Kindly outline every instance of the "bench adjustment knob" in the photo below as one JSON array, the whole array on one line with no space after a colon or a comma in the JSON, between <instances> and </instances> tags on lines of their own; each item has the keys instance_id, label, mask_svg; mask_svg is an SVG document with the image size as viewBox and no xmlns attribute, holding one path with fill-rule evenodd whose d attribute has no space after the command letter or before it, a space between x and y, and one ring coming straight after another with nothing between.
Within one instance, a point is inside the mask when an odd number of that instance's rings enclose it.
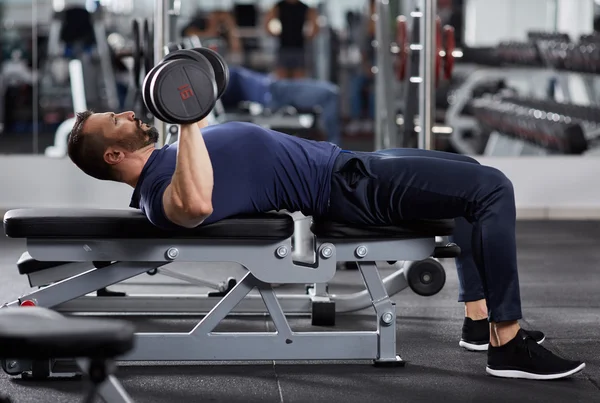
<instances>
[{"instance_id":1,"label":"bench adjustment knob","mask_svg":"<svg viewBox=\"0 0 600 403\"><path fill-rule=\"evenodd\" d=\"M333 248L330 244L326 244L322 247L321 252L321 254L322 258L327 259L328 259L333 256L333 252L334 252Z\"/></svg>"},{"instance_id":2,"label":"bench adjustment knob","mask_svg":"<svg viewBox=\"0 0 600 403\"><path fill-rule=\"evenodd\" d=\"M279 246L276 251L277 256L280 258L284 258L287 256L289 252L287 247L285 246Z\"/></svg>"},{"instance_id":3,"label":"bench adjustment knob","mask_svg":"<svg viewBox=\"0 0 600 403\"><path fill-rule=\"evenodd\" d=\"M179 255L179 252L177 248L169 248L166 253L167 258L171 260L175 260Z\"/></svg>"},{"instance_id":4,"label":"bench adjustment knob","mask_svg":"<svg viewBox=\"0 0 600 403\"><path fill-rule=\"evenodd\" d=\"M386 325L390 325L393 321L394 317L392 313L390 312L385 312L382 316L381 318L382 322Z\"/></svg>"},{"instance_id":5,"label":"bench adjustment knob","mask_svg":"<svg viewBox=\"0 0 600 403\"><path fill-rule=\"evenodd\" d=\"M360 245L362 246L358 246L355 251L357 257L362 258L366 257L368 251L366 246Z\"/></svg>"}]
</instances>

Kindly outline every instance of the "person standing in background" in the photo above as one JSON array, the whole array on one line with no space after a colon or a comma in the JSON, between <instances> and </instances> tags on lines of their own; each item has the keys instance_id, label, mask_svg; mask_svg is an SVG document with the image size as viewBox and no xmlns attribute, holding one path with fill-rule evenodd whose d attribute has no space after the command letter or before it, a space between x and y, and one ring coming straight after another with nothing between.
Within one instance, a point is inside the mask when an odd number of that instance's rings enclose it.
<instances>
[{"instance_id":1,"label":"person standing in background","mask_svg":"<svg viewBox=\"0 0 600 403\"><path fill-rule=\"evenodd\" d=\"M272 7L268 12L265 19L265 27L268 33L279 38L279 45L275 73L277 77L281 79L292 78L304 78L306 75L305 45L307 39L312 40L319 33L319 28L317 20L318 16L317 10L308 6L300 0L281 0ZM272 27L273 20L279 20L281 27L281 31L277 32ZM305 35L305 26L307 22L309 24L308 33Z\"/></svg>"}]
</instances>

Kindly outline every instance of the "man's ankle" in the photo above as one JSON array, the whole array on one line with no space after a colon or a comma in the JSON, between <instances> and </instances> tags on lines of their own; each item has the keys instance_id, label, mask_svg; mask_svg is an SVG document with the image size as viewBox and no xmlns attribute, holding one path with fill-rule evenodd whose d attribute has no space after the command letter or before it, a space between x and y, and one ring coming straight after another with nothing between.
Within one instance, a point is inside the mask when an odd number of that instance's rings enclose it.
<instances>
[{"instance_id":1,"label":"man's ankle","mask_svg":"<svg viewBox=\"0 0 600 403\"><path fill-rule=\"evenodd\" d=\"M490 325L490 344L494 347L498 347L502 346L506 344L515 338L520 329L520 327L517 321L510 321L506 322L492 322Z\"/></svg>"},{"instance_id":2,"label":"man's ankle","mask_svg":"<svg viewBox=\"0 0 600 403\"><path fill-rule=\"evenodd\" d=\"M471 301L465 303L465 317L469 318L475 321L486 319L488 318L488 314L486 302L485 300L479 300L477 301Z\"/></svg>"}]
</instances>

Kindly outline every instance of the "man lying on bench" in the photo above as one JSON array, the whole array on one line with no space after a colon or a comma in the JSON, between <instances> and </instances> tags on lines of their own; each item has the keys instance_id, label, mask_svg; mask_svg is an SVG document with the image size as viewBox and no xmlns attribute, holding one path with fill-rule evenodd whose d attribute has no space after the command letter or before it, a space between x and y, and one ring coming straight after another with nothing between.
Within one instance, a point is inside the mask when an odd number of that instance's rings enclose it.
<instances>
[{"instance_id":1,"label":"man lying on bench","mask_svg":"<svg viewBox=\"0 0 600 403\"><path fill-rule=\"evenodd\" d=\"M277 210L300 211L306 215L359 226L392 226L397 221L457 218L456 240L463 252L457 263L463 291L461 297L467 304L463 342L477 347L481 332L489 341L487 373L495 376L534 379L554 379L569 376L582 370L585 363L560 358L538 344L544 337L542 333L523 331L517 321L522 318L517 266L515 229L516 213L513 187L508 178L496 169L480 165L473 159L460 155L412 149L365 152L346 151L331 143L310 141L263 128L252 124L232 122L209 127L204 120L195 125L182 125L179 142L156 150L154 145L158 137L157 129L141 123L132 112L119 113L80 113L68 142L68 153L73 162L87 174L99 179L126 183L134 188L130 207L141 209L154 225L166 229L181 227L191 228L241 214L252 214ZM490 326L478 320L489 315Z\"/></svg>"}]
</instances>

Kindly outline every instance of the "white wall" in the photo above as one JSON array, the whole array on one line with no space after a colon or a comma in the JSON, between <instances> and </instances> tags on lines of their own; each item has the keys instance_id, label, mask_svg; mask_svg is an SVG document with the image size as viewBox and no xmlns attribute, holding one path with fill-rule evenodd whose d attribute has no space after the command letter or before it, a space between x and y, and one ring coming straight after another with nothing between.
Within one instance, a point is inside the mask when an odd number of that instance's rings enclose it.
<instances>
[{"instance_id":1,"label":"white wall","mask_svg":"<svg viewBox=\"0 0 600 403\"><path fill-rule=\"evenodd\" d=\"M14 155L16 156L0 156L0 210L22 207L119 208L127 208L132 191L130 187L126 185L96 180L87 176L80 171L67 159L54 159L38 156Z\"/></svg>"},{"instance_id":2,"label":"white wall","mask_svg":"<svg viewBox=\"0 0 600 403\"><path fill-rule=\"evenodd\" d=\"M519 218L578 219L600 219L600 183L598 176L600 169L600 158L594 157L563 156L559 157L545 157L497 158L485 157L477 158L482 164L492 166L504 172L514 184L517 209Z\"/></svg>"},{"instance_id":3,"label":"white wall","mask_svg":"<svg viewBox=\"0 0 600 403\"><path fill-rule=\"evenodd\" d=\"M592 33L593 27L593 23L595 8L595 4L594 0L557 0L557 31L561 32L568 33L572 39L577 39L580 35Z\"/></svg>"},{"instance_id":4,"label":"white wall","mask_svg":"<svg viewBox=\"0 0 600 403\"><path fill-rule=\"evenodd\" d=\"M600 219L600 181L597 176L600 171L600 158L570 157L534 157L532 158L479 158L480 162L500 169L513 181L516 193L516 201L520 218L549 218ZM129 186L115 183L98 181L84 175L67 159L58 160L37 156L0 156L0 210L24 207L101 208L128 208L132 190Z\"/></svg>"},{"instance_id":5,"label":"white wall","mask_svg":"<svg viewBox=\"0 0 600 403\"><path fill-rule=\"evenodd\" d=\"M466 0L465 5L465 44L472 47L481 46L496 46L500 41L511 40L524 40L528 31L534 30L547 31L553 31L556 27L557 0ZM565 0L570 3L575 3L583 0ZM587 16L592 21L592 15Z\"/></svg>"}]
</instances>

